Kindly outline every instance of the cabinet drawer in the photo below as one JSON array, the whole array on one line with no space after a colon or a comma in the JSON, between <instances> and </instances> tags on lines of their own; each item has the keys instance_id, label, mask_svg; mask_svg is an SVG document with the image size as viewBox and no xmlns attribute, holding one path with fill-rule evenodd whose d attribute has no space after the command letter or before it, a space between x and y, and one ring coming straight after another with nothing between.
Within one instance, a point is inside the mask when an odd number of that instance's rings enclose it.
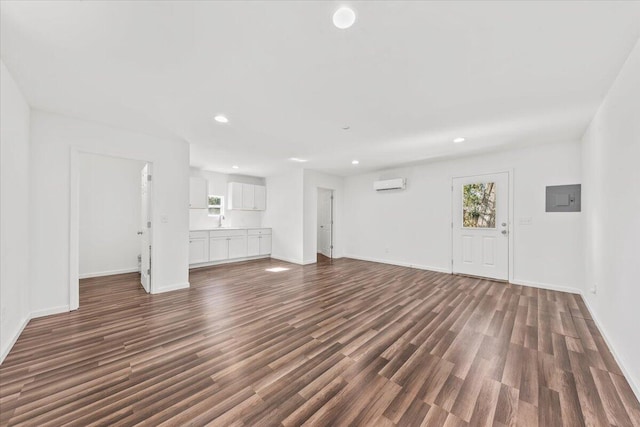
<instances>
[{"instance_id":1,"label":"cabinet drawer","mask_svg":"<svg viewBox=\"0 0 640 427\"><path fill-rule=\"evenodd\" d=\"M269 228L261 228L257 229L249 229L248 232L249 235L270 235L272 234L272 230Z\"/></svg>"},{"instance_id":2,"label":"cabinet drawer","mask_svg":"<svg viewBox=\"0 0 640 427\"><path fill-rule=\"evenodd\" d=\"M246 236L247 235L247 231L246 229L234 230L228 230L223 229L219 230L211 230L209 235L211 238L224 237L242 236Z\"/></svg>"},{"instance_id":3,"label":"cabinet drawer","mask_svg":"<svg viewBox=\"0 0 640 427\"><path fill-rule=\"evenodd\" d=\"M207 231L190 231L189 236L190 239L207 238L209 238L209 232Z\"/></svg>"}]
</instances>

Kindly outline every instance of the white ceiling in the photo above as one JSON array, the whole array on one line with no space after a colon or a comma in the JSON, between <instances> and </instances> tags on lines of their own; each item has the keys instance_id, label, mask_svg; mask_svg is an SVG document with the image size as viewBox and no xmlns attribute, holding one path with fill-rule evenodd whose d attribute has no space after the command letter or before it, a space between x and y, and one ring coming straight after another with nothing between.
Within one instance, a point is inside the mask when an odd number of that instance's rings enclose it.
<instances>
[{"instance_id":1,"label":"white ceiling","mask_svg":"<svg viewBox=\"0 0 640 427\"><path fill-rule=\"evenodd\" d=\"M1 2L1 55L32 106L157 135L179 137L191 143L191 165L211 170L264 176L302 165L288 161L289 156L309 159L306 167L344 175L437 157L462 155L512 145L541 143L580 138L599 104L640 35L640 2L486 2L311 2L307 1L257 2L89 2ZM349 30L339 30L332 25L332 12L345 3L356 9L357 21ZM212 119L218 112L227 115L230 123L221 126ZM450 142L459 135L468 138L462 145ZM360 166L350 165L357 157Z\"/></svg>"}]
</instances>

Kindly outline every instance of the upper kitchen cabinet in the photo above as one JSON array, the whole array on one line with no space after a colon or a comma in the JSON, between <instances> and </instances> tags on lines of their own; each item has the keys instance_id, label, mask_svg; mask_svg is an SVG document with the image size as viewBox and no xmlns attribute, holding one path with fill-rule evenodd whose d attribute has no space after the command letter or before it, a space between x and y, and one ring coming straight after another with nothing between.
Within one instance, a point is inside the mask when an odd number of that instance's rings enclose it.
<instances>
[{"instance_id":1,"label":"upper kitchen cabinet","mask_svg":"<svg viewBox=\"0 0 640 427\"><path fill-rule=\"evenodd\" d=\"M206 179L198 177L190 177L190 199L189 209L204 209L208 208L208 183Z\"/></svg>"},{"instance_id":2,"label":"upper kitchen cabinet","mask_svg":"<svg viewBox=\"0 0 640 427\"><path fill-rule=\"evenodd\" d=\"M247 184L232 182L228 184L228 209L237 210L266 210L266 186Z\"/></svg>"}]
</instances>

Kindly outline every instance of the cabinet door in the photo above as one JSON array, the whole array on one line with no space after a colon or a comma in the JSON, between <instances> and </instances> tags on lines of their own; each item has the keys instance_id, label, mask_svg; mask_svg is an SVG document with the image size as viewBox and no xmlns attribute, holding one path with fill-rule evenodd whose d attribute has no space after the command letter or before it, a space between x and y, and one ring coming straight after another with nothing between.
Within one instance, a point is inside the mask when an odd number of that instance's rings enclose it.
<instances>
[{"instance_id":1,"label":"cabinet door","mask_svg":"<svg viewBox=\"0 0 640 427\"><path fill-rule=\"evenodd\" d=\"M228 192L227 209L243 209L243 184L234 182L228 183Z\"/></svg>"},{"instance_id":2,"label":"cabinet door","mask_svg":"<svg viewBox=\"0 0 640 427\"><path fill-rule=\"evenodd\" d=\"M192 238L189 242L189 264L193 264L207 262L209 261L208 247L208 243L209 243L207 238Z\"/></svg>"},{"instance_id":3,"label":"cabinet door","mask_svg":"<svg viewBox=\"0 0 640 427\"><path fill-rule=\"evenodd\" d=\"M242 184L242 205L243 209L251 210L255 209L255 203L254 190L255 186L250 184Z\"/></svg>"},{"instance_id":4,"label":"cabinet door","mask_svg":"<svg viewBox=\"0 0 640 427\"><path fill-rule=\"evenodd\" d=\"M254 199L255 203L254 203L256 211L257 210L266 210L266 187L257 185L255 186L254 187Z\"/></svg>"},{"instance_id":5,"label":"cabinet door","mask_svg":"<svg viewBox=\"0 0 640 427\"><path fill-rule=\"evenodd\" d=\"M229 244L228 237L219 237L217 238L210 238L209 243L209 261L214 261L225 260L229 258Z\"/></svg>"},{"instance_id":6,"label":"cabinet door","mask_svg":"<svg viewBox=\"0 0 640 427\"><path fill-rule=\"evenodd\" d=\"M261 236L255 235L250 235L252 236L248 236L248 251L247 256L251 257L252 256L258 256L260 253L260 246L259 237Z\"/></svg>"},{"instance_id":7,"label":"cabinet door","mask_svg":"<svg viewBox=\"0 0 640 427\"><path fill-rule=\"evenodd\" d=\"M192 209L206 209L208 206L208 183L206 179L197 177L190 177L190 203L189 207Z\"/></svg>"},{"instance_id":8,"label":"cabinet door","mask_svg":"<svg viewBox=\"0 0 640 427\"><path fill-rule=\"evenodd\" d=\"M271 235L260 235L259 244L260 255L267 255L271 254L271 250L272 240Z\"/></svg>"},{"instance_id":9,"label":"cabinet door","mask_svg":"<svg viewBox=\"0 0 640 427\"><path fill-rule=\"evenodd\" d=\"M229 249L228 250L228 259L242 258L247 257L247 236L235 236L230 238L228 245Z\"/></svg>"}]
</instances>

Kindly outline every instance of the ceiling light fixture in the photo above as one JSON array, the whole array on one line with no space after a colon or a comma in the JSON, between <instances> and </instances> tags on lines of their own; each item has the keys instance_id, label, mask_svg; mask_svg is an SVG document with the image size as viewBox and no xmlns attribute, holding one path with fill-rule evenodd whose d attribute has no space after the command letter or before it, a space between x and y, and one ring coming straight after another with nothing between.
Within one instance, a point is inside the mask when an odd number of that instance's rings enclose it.
<instances>
[{"instance_id":1,"label":"ceiling light fixture","mask_svg":"<svg viewBox=\"0 0 640 427\"><path fill-rule=\"evenodd\" d=\"M359 163L359 161L357 160L353 160L351 163L354 165L358 165Z\"/></svg>"},{"instance_id":2,"label":"ceiling light fixture","mask_svg":"<svg viewBox=\"0 0 640 427\"><path fill-rule=\"evenodd\" d=\"M350 27L355 23L356 17L355 12L351 8L347 7L341 7L333 14L333 22L336 27L340 29L346 29Z\"/></svg>"},{"instance_id":3,"label":"ceiling light fixture","mask_svg":"<svg viewBox=\"0 0 640 427\"><path fill-rule=\"evenodd\" d=\"M308 160L300 158L294 157L288 159L295 162L298 162L303 163L308 161Z\"/></svg>"},{"instance_id":4,"label":"ceiling light fixture","mask_svg":"<svg viewBox=\"0 0 640 427\"><path fill-rule=\"evenodd\" d=\"M239 169L239 166L235 165L233 165L232 168L235 169Z\"/></svg>"},{"instance_id":5,"label":"ceiling light fixture","mask_svg":"<svg viewBox=\"0 0 640 427\"><path fill-rule=\"evenodd\" d=\"M216 115L214 118L214 120L220 123L228 123L228 121L229 121L227 117L223 115Z\"/></svg>"},{"instance_id":6,"label":"ceiling light fixture","mask_svg":"<svg viewBox=\"0 0 640 427\"><path fill-rule=\"evenodd\" d=\"M462 137L458 137L452 140L454 141L452 142L456 143L460 143L465 141L465 138Z\"/></svg>"}]
</instances>

